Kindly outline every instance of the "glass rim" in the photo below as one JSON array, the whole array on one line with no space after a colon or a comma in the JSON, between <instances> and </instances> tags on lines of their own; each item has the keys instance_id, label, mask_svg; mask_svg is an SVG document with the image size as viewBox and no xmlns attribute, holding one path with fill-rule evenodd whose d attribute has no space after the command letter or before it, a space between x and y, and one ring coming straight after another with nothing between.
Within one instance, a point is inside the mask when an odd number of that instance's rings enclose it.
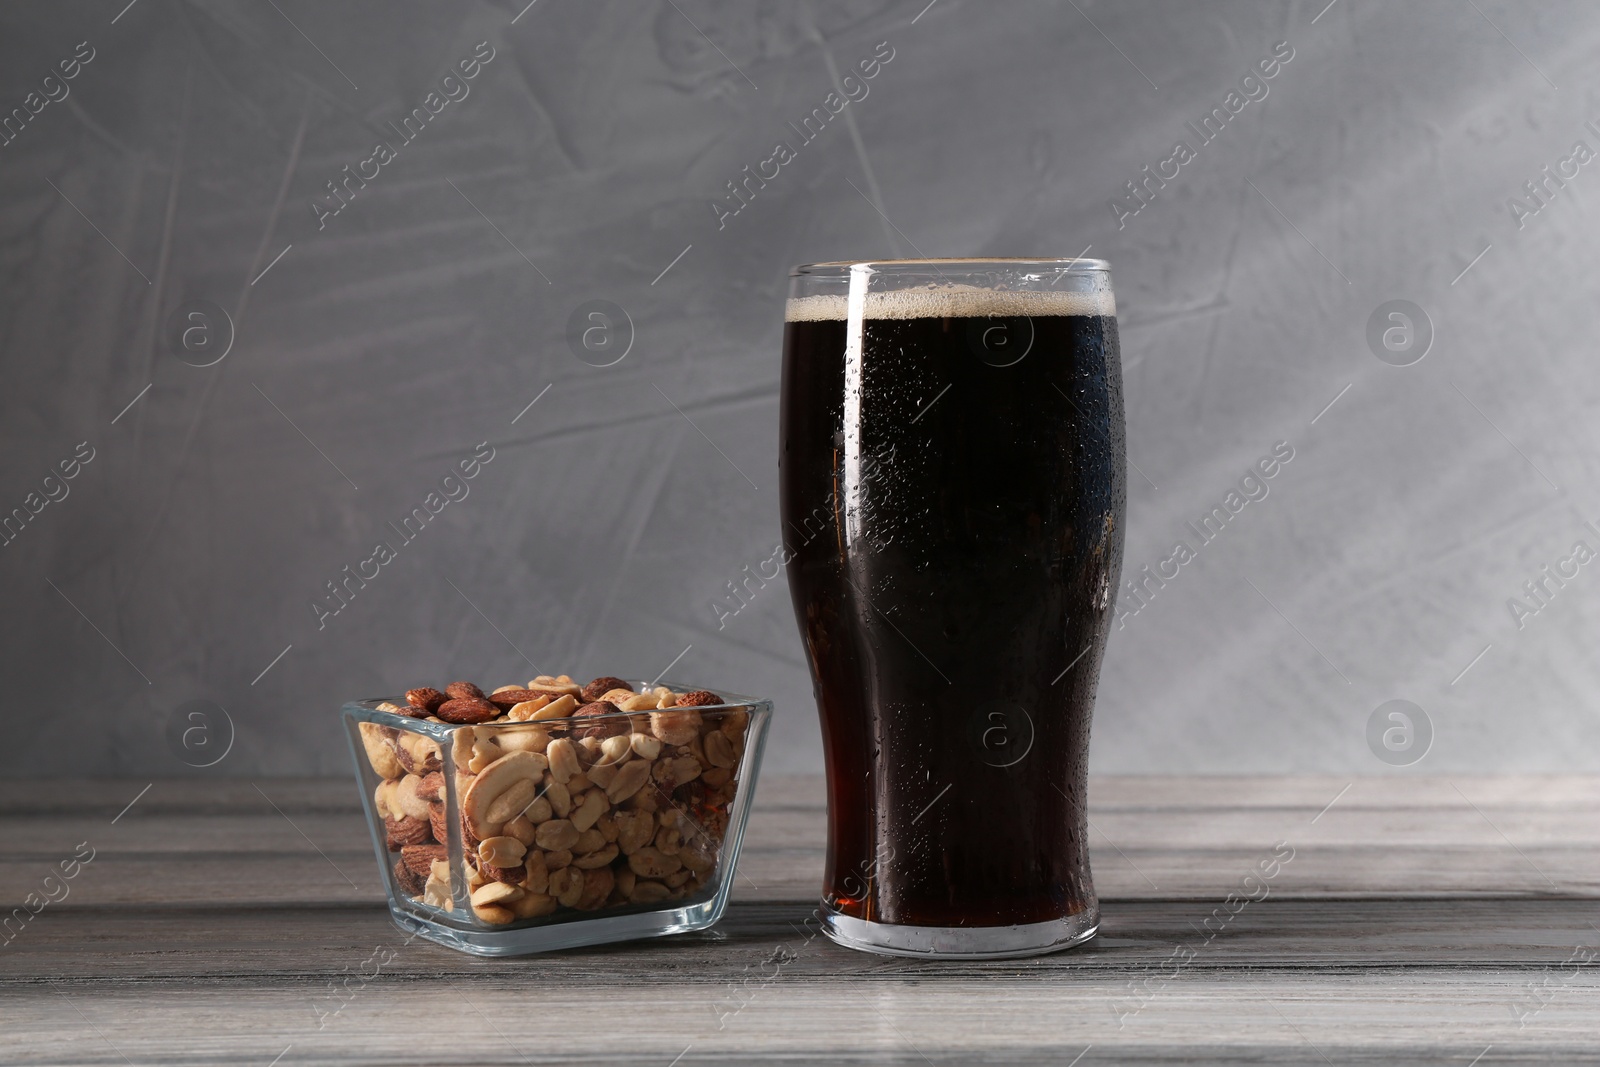
<instances>
[{"instance_id":1,"label":"glass rim","mask_svg":"<svg viewBox=\"0 0 1600 1067\"><path fill-rule=\"evenodd\" d=\"M668 711L673 709L647 709L632 712L620 710L595 716L564 716L532 720L495 720L473 724L459 724L403 715L381 709L378 705L387 702L404 705L406 699L402 696L378 697L346 701L342 709L345 713L375 724L411 730L440 738L470 727L491 727L497 729L521 727L542 727L562 729L617 721L654 711ZM756 715L773 712L772 700L725 692L722 704L693 707L698 712L720 714L742 710Z\"/></svg>"},{"instance_id":2,"label":"glass rim","mask_svg":"<svg viewBox=\"0 0 1600 1067\"><path fill-rule=\"evenodd\" d=\"M870 267L885 271L893 271L928 267L937 272L946 267L966 273L989 268L1002 270L1036 268L1049 269L1067 273L1109 273L1110 265L1106 259L1080 257L991 258L971 257L867 260L863 261L824 261L797 265L790 270L791 277L847 273L860 267Z\"/></svg>"}]
</instances>

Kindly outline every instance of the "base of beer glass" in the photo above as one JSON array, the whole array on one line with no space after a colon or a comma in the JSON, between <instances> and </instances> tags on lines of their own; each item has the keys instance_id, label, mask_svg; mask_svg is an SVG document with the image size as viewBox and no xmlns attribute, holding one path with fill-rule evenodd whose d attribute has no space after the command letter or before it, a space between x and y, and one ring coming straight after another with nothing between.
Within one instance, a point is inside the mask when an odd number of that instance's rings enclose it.
<instances>
[{"instance_id":1,"label":"base of beer glass","mask_svg":"<svg viewBox=\"0 0 1600 1067\"><path fill-rule=\"evenodd\" d=\"M898 925L868 921L846 916L822 904L824 933L833 941L845 947L878 954L907 957L951 959L999 959L1028 957L1056 952L1082 944L1096 935L1099 921L1098 905L1092 905L1079 913L1051 921L1019 925L975 927L941 927Z\"/></svg>"}]
</instances>

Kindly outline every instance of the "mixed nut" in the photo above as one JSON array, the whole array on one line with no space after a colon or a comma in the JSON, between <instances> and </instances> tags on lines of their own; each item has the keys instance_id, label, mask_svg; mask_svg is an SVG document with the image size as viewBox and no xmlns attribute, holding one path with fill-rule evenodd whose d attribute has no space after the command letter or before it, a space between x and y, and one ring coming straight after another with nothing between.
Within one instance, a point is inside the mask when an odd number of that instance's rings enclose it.
<instances>
[{"instance_id":1,"label":"mixed nut","mask_svg":"<svg viewBox=\"0 0 1600 1067\"><path fill-rule=\"evenodd\" d=\"M384 701L378 709L452 726L453 782L459 813L463 863L473 913L485 923L502 924L551 915L564 908L589 912L685 899L712 885L744 749L749 712L706 690L678 693L663 685L636 690L627 681L607 675L581 686L568 676L541 675L524 686L504 686L487 693L467 681L408 690L404 704ZM362 721L359 728L368 761L381 779L373 799L395 862L394 879L406 894L429 905L453 911L448 845L447 785L440 745L424 733Z\"/></svg>"}]
</instances>

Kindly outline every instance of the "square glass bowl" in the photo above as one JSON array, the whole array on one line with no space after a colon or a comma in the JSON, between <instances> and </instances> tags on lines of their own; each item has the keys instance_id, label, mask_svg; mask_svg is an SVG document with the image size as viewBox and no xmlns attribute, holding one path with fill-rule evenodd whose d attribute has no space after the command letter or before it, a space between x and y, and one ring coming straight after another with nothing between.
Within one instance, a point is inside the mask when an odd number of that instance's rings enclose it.
<instances>
[{"instance_id":1,"label":"square glass bowl","mask_svg":"<svg viewBox=\"0 0 1600 1067\"><path fill-rule=\"evenodd\" d=\"M772 708L771 702L726 695L720 705L624 710L612 714L461 725L384 710L407 707L403 699L351 701L342 708L366 814L393 917L398 926L446 946L482 956L518 955L698 930L716 923L726 907ZM646 705L651 693L687 692L680 686L635 685L642 693L628 705ZM554 713L573 708L571 700L547 705Z\"/></svg>"}]
</instances>

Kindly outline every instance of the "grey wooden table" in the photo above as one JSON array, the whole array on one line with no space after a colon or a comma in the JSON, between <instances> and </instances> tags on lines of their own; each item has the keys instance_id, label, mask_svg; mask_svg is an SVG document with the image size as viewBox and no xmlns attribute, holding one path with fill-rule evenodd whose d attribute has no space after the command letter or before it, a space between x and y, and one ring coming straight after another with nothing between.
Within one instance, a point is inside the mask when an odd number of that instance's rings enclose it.
<instances>
[{"instance_id":1,"label":"grey wooden table","mask_svg":"<svg viewBox=\"0 0 1600 1067\"><path fill-rule=\"evenodd\" d=\"M514 960L479 960L404 936L388 919L352 785L344 781L8 783L0 787L0 898L8 911L32 893L57 896L0 946L0 1062L35 1064L476 1064L953 1063L1409 1063L1472 1065L1600 1061L1600 778L1099 779L1092 784L1094 868L1104 907L1102 935L1084 949L1034 960L949 964L858 955L806 934L819 880L824 830L820 780L770 778L762 784L732 905L722 924L702 934ZM85 841L95 857L64 883L45 879Z\"/></svg>"}]
</instances>

